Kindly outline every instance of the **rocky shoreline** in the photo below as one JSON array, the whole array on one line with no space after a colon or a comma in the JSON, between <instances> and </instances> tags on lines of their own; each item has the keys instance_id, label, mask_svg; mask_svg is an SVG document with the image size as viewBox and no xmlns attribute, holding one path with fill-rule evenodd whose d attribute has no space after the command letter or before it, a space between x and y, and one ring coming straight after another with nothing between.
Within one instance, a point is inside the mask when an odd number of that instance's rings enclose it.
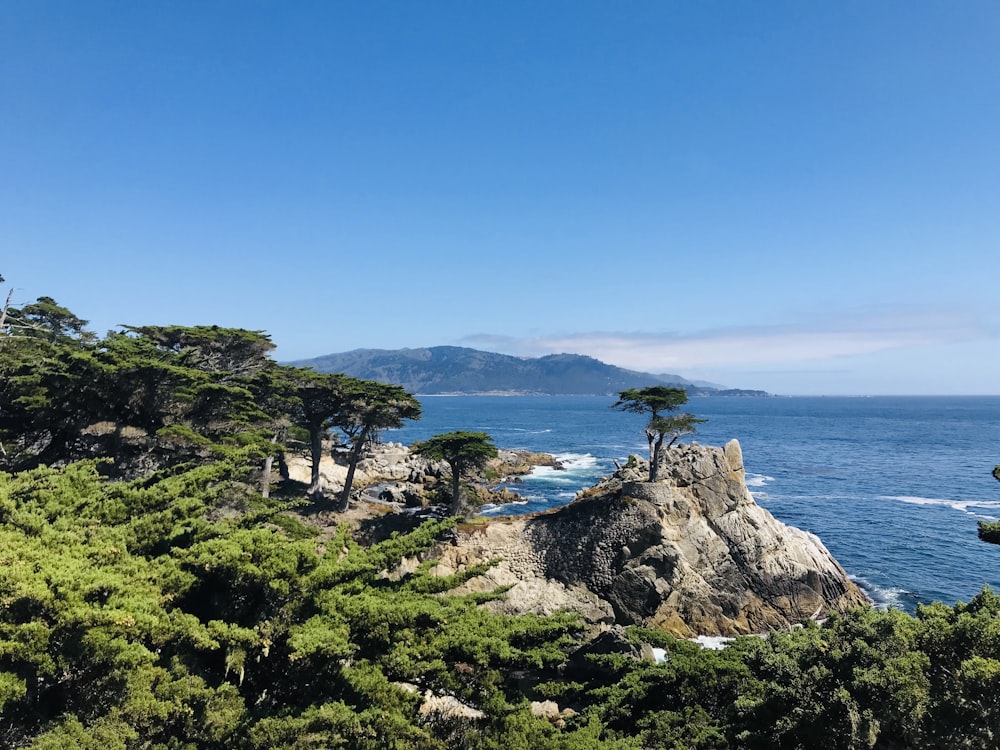
<instances>
[{"instance_id":1,"label":"rocky shoreline","mask_svg":"<svg viewBox=\"0 0 1000 750\"><path fill-rule=\"evenodd\" d=\"M442 492L451 492L446 483L450 470L446 461L432 462L411 453L408 447L399 443L386 443L377 446L358 463L354 483L356 503L373 502L412 508L426 508L434 504ZM506 488L497 488L500 484L517 482L536 467L543 466L562 469L560 462L550 454L521 450L499 449L498 456L470 479L463 489L475 504L495 503L500 504L520 500L520 495ZM321 460L320 473L326 491L331 494L341 491L347 474L347 456L345 452L328 449ZM290 455L286 458L290 479L302 483L309 483L310 467L306 456Z\"/></svg>"},{"instance_id":2,"label":"rocky shoreline","mask_svg":"<svg viewBox=\"0 0 1000 750\"><path fill-rule=\"evenodd\" d=\"M682 637L762 633L869 603L817 536L783 524L756 503L746 486L741 448L735 439L722 448L681 443L664 452L658 483L646 483L648 464L634 456L613 475L581 493L567 506L540 514L466 522L428 554L438 574L449 575L488 561L499 559L485 574L469 580L459 591L482 592L507 587L506 597L487 606L510 614L574 611L595 629L638 623ZM365 488L354 508L356 526L367 541L420 522L420 513L401 511L428 505L448 471L409 454L407 447L389 443L358 467ZM559 467L553 456L502 450L500 457L483 472L480 501L507 502L517 494L505 489L503 498L491 487L543 465ZM337 471L328 465L323 469L335 483ZM403 568L418 566L423 560L408 560Z\"/></svg>"}]
</instances>

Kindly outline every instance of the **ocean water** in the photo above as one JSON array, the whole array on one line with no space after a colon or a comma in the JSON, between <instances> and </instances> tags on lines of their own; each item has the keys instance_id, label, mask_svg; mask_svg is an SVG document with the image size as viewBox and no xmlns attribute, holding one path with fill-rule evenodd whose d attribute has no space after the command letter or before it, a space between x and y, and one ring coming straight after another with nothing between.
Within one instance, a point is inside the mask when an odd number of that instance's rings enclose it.
<instances>
[{"instance_id":1,"label":"ocean water","mask_svg":"<svg viewBox=\"0 0 1000 750\"><path fill-rule=\"evenodd\" d=\"M1000 397L774 397L770 398L695 398L686 409L709 421L683 440L718 446L736 437L742 445L749 487L756 501L785 523L816 533L847 571L878 604L912 611L919 602L968 600L986 584L1000 591L1000 547L978 541L975 522L1000 518L1000 485L990 474L1000 459ZM513 514L553 508L571 501L578 492L614 470L614 460L624 461L630 453L648 455L642 416L611 409L612 397L424 396L422 420L383 435L384 440L408 444L441 432L463 429L489 432L498 447L542 451L556 455L566 467L562 470L541 467L512 488L524 498L523 503L484 507L483 514Z\"/></svg>"}]
</instances>

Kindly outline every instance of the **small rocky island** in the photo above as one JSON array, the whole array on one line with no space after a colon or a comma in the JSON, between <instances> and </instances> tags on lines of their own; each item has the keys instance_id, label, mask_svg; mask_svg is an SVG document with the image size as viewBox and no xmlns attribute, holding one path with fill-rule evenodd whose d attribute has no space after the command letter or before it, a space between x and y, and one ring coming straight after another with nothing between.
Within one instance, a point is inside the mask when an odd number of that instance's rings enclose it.
<instances>
[{"instance_id":1,"label":"small rocky island","mask_svg":"<svg viewBox=\"0 0 1000 750\"><path fill-rule=\"evenodd\" d=\"M663 452L658 482L644 482L649 466L635 455L612 476L584 491L569 505L547 513L475 521L459 525L451 538L431 551L438 574L448 575L491 560L500 560L485 574L469 581L460 591L487 591L509 586L504 599L488 605L506 613L551 613L562 609L575 611L593 626L641 624L683 637L761 633L869 603L817 536L782 523L755 502L746 485L741 447L735 439L722 448L680 443ZM364 465L366 481L382 499L416 504L425 488L433 486L447 468L420 461L401 445L385 446ZM489 473L496 478L529 471L532 466L553 460L545 455L504 451ZM336 482L336 468L327 466L331 481Z\"/></svg>"},{"instance_id":2,"label":"small rocky island","mask_svg":"<svg viewBox=\"0 0 1000 750\"><path fill-rule=\"evenodd\" d=\"M568 505L553 512L460 529L454 542L437 550L442 575L500 556L504 560L468 586L486 590L496 586L511 586L505 601L495 605L505 611L546 613L562 608L578 611L591 623L643 624L680 636L759 633L868 603L866 598L816 536L784 524L755 503L746 486L740 445L733 439L723 449L683 444L666 451L660 482L644 482L646 467L636 459Z\"/></svg>"}]
</instances>

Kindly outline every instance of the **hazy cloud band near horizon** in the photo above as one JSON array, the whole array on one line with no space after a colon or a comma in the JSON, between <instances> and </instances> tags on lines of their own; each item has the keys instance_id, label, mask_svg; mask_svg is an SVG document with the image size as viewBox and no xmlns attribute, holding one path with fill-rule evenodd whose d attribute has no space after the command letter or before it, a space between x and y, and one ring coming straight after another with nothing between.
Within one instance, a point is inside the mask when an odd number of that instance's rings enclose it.
<instances>
[{"instance_id":1,"label":"hazy cloud band near horizon","mask_svg":"<svg viewBox=\"0 0 1000 750\"><path fill-rule=\"evenodd\" d=\"M780 367L805 362L819 362L894 350L996 338L998 333L970 314L921 312L906 314L857 315L832 321L816 321L783 325L732 327L690 332L624 332L600 331L544 334L520 337L481 333L463 337L461 344L519 356L541 356L554 353L584 354L621 367L648 372L674 372L717 368Z\"/></svg>"}]
</instances>

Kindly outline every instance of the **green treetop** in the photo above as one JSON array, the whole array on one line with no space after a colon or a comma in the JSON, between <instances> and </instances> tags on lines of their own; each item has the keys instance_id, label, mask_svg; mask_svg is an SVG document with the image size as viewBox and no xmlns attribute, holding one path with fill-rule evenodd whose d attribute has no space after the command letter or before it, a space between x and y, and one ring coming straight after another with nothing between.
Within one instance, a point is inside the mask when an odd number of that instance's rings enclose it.
<instances>
[{"instance_id":1,"label":"green treetop","mask_svg":"<svg viewBox=\"0 0 1000 750\"><path fill-rule=\"evenodd\" d=\"M185 365L207 372L216 373L227 373L234 376L245 376L257 373L271 364L269 353L276 347L264 332L213 326L175 326L153 326L127 327L128 330L140 335L155 343L158 347L181 356Z\"/></svg>"},{"instance_id":2,"label":"green treetop","mask_svg":"<svg viewBox=\"0 0 1000 750\"><path fill-rule=\"evenodd\" d=\"M19 471L41 464L57 465L96 454L116 459L109 473L125 476L209 455L213 444L245 442L266 420L242 372L273 366L265 354L272 346L267 338L256 332L217 328L131 328L96 340L83 329L83 321L47 297L11 315L13 334L5 339L0 367L0 467ZM209 369L210 361L220 366L224 361L197 354L204 350L242 351L225 359L226 369ZM166 330L186 344L176 348L161 335Z\"/></svg>"},{"instance_id":3,"label":"green treetop","mask_svg":"<svg viewBox=\"0 0 1000 750\"><path fill-rule=\"evenodd\" d=\"M320 462L322 455L322 439L342 419L348 404L346 385L348 378L340 373L323 374L291 367L281 367L295 396L291 403L291 422L309 432L311 471L309 495L322 498L324 493L320 472Z\"/></svg>"},{"instance_id":4,"label":"green treetop","mask_svg":"<svg viewBox=\"0 0 1000 750\"><path fill-rule=\"evenodd\" d=\"M94 334L86 329L88 321L81 319L50 297L44 296L20 309L11 308L7 310L7 323L10 327L12 336L46 339L53 342L71 340L94 341Z\"/></svg>"},{"instance_id":5,"label":"green treetop","mask_svg":"<svg viewBox=\"0 0 1000 750\"><path fill-rule=\"evenodd\" d=\"M368 380L349 378L344 381L345 406L335 423L347 437L351 445L349 464L344 486L339 501L339 511L347 510L357 465L366 447L377 440L380 430L402 427L404 420L420 419L421 407L417 399L401 387Z\"/></svg>"},{"instance_id":6,"label":"green treetop","mask_svg":"<svg viewBox=\"0 0 1000 750\"><path fill-rule=\"evenodd\" d=\"M415 453L433 460L444 460L449 464L451 471L452 492L451 505L451 515L460 516L462 508L460 486L461 477L473 469L481 467L490 459L496 457L498 452L489 435L483 432L455 431L434 436L425 441L416 443L411 447Z\"/></svg>"},{"instance_id":7,"label":"green treetop","mask_svg":"<svg viewBox=\"0 0 1000 750\"><path fill-rule=\"evenodd\" d=\"M681 388L665 386L653 386L641 389L628 389L619 393L619 400L611 407L632 413L649 414L649 420L645 428L645 433L649 446L649 482L656 482L659 460L665 438L669 436L668 448L682 435L695 433L695 425L706 421L688 413L667 416L662 412L674 412L687 402L687 392Z\"/></svg>"}]
</instances>

